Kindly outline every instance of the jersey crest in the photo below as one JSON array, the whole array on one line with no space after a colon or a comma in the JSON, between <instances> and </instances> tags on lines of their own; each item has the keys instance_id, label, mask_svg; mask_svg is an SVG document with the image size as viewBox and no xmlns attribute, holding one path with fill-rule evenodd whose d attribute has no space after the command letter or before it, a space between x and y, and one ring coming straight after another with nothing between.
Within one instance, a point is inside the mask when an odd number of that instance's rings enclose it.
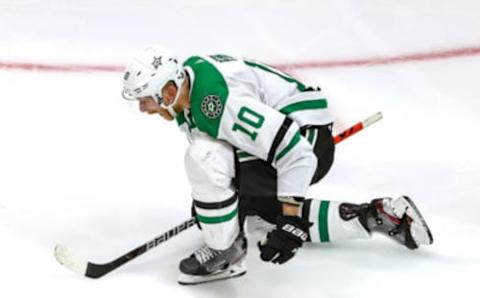
<instances>
[{"instance_id":1,"label":"jersey crest","mask_svg":"<svg viewBox=\"0 0 480 298\"><path fill-rule=\"evenodd\" d=\"M203 98L203 99L201 103L201 110L204 115L208 118L211 119L215 119L219 117L222 113L223 107L222 101L220 100L219 96L215 95L208 95Z\"/></svg>"}]
</instances>

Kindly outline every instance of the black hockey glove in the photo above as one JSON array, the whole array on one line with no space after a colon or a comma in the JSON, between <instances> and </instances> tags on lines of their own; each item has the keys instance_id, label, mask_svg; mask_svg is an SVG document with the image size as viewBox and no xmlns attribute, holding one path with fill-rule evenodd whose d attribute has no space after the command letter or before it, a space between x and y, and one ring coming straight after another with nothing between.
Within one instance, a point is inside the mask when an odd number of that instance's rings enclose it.
<instances>
[{"instance_id":1,"label":"black hockey glove","mask_svg":"<svg viewBox=\"0 0 480 298\"><path fill-rule=\"evenodd\" d=\"M268 233L266 239L257 243L261 253L260 257L264 261L270 261L279 264L283 264L294 256L296 252L308 238L308 229L313 224L296 216L279 216L277 220L277 225L276 229Z\"/></svg>"}]
</instances>

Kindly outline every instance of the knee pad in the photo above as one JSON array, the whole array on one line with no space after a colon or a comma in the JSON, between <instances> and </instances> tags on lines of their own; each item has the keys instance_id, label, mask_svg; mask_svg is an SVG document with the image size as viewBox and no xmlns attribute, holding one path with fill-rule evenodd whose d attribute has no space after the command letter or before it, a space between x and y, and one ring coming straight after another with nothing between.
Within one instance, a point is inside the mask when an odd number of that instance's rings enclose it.
<instances>
[{"instance_id":1,"label":"knee pad","mask_svg":"<svg viewBox=\"0 0 480 298\"><path fill-rule=\"evenodd\" d=\"M229 145L223 142L211 139L196 139L192 143L185 153L185 164L186 172L190 182L194 199L206 202L213 202L225 200L230 197L235 193L233 185L234 171L234 161L233 148Z\"/></svg>"}]
</instances>

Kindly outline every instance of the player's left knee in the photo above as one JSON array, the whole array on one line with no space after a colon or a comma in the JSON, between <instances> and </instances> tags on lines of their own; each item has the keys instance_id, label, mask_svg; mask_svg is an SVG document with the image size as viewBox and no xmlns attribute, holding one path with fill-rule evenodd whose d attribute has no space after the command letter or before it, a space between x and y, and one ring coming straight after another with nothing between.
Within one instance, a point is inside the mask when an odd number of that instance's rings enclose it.
<instances>
[{"instance_id":1,"label":"player's left knee","mask_svg":"<svg viewBox=\"0 0 480 298\"><path fill-rule=\"evenodd\" d=\"M195 199L207 202L224 200L229 197L234 193L232 182L234 169L233 154L232 149L225 144L218 142L200 140L192 143L185 155L185 163L187 175L189 179Z\"/></svg>"}]
</instances>

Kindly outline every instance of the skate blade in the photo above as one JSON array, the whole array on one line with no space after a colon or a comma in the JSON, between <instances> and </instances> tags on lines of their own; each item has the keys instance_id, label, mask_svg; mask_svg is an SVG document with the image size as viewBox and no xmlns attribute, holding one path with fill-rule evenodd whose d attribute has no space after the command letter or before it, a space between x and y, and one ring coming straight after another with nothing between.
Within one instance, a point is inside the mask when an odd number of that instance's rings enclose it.
<instances>
[{"instance_id":1,"label":"skate blade","mask_svg":"<svg viewBox=\"0 0 480 298\"><path fill-rule=\"evenodd\" d=\"M406 196L402 197L408 202L408 207L406 213L413 221L410 228L410 232L413 239L417 245L431 245L433 242L433 237L431 232L426 222L416 206L410 198Z\"/></svg>"},{"instance_id":2,"label":"skate blade","mask_svg":"<svg viewBox=\"0 0 480 298\"><path fill-rule=\"evenodd\" d=\"M246 267L244 262L239 262L242 264L235 264L224 270L204 276L195 275L191 275L180 273L178 280L179 285L194 285L207 283L217 281L238 277L243 276L246 272Z\"/></svg>"}]
</instances>

